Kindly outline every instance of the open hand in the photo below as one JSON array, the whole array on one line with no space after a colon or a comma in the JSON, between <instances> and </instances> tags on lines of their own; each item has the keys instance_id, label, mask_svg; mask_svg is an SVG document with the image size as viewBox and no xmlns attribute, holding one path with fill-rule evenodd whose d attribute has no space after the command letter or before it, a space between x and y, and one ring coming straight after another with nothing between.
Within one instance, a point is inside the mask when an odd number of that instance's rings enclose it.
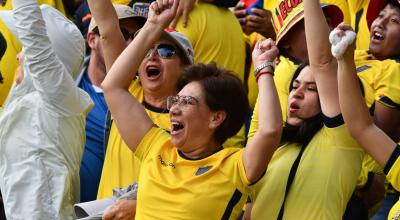
<instances>
[{"instance_id":1,"label":"open hand","mask_svg":"<svg viewBox=\"0 0 400 220\"><path fill-rule=\"evenodd\" d=\"M272 24L271 19L272 15L271 12L263 9L256 8L252 8L251 10L253 14L252 15L248 15L245 20L245 27L244 31L246 34L250 34L254 32L255 32L259 33L265 37L271 37L275 34Z\"/></svg>"},{"instance_id":2,"label":"open hand","mask_svg":"<svg viewBox=\"0 0 400 220\"><path fill-rule=\"evenodd\" d=\"M195 5L196 1L197 0L184 0L179 2L179 6L178 7L177 12L171 24L171 27L175 28L178 20L182 15L182 21L183 27L187 27L187 25L189 18L189 14L193 9Z\"/></svg>"}]
</instances>

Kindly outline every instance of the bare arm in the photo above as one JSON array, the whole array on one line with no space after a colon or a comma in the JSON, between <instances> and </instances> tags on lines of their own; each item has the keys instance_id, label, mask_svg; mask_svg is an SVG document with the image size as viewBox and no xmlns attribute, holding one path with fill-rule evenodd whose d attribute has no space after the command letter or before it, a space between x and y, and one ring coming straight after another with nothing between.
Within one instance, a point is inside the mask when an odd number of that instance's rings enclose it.
<instances>
[{"instance_id":1,"label":"bare arm","mask_svg":"<svg viewBox=\"0 0 400 220\"><path fill-rule=\"evenodd\" d=\"M351 134L366 151L383 167L384 167L395 147L396 143L374 124L359 88L359 84L354 61L354 43L347 50L342 58L338 59L338 82L340 106L342 113L348 129ZM352 29L347 25L342 24L337 27L342 30L347 30Z\"/></svg>"},{"instance_id":2,"label":"bare arm","mask_svg":"<svg viewBox=\"0 0 400 220\"><path fill-rule=\"evenodd\" d=\"M274 81L272 74L265 74L260 76L258 81L259 89L258 101L259 115L259 127L252 140L249 142L244 150L243 157L243 161L247 177L250 182L255 182L263 175L270 160L280 141L283 124L280 105ZM270 61L274 62L278 54L278 50L272 38L267 40L258 42L253 52L253 62L256 67L260 66L266 61ZM260 71L263 72L274 72L270 66Z\"/></svg>"},{"instance_id":3,"label":"bare arm","mask_svg":"<svg viewBox=\"0 0 400 220\"><path fill-rule=\"evenodd\" d=\"M336 61L332 55L330 50L331 48L329 40L329 36L330 30L320 5L319 0L304 0L305 28L307 45L310 67L315 79L317 85L319 97L323 114L329 117L336 117L340 112L337 88L337 66Z\"/></svg>"},{"instance_id":4,"label":"bare arm","mask_svg":"<svg viewBox=\"0 0 400 220\"><path fill-rule=\"evenodd\" d=\"M136 73L146 53L160 37L164 28L167 27L175 14L177 6L179 0L169 0L167 1L159 0L151 3L148 19L146 23L134 40L123 52L118 58L110 70L102 84L106 100L118 129L123 139L133 152L144 136L153 125L153 123L145 111L142 105L129 93L128 88L133 77Z\"/></svg>"},{"instance_id":5,"label":"bare arm","mask_svg":"<svg viewBox=\"0 0 400 220\"><path fill-rule=\"evenodd\" d=\"M98 26L101 37L102 48L104 55L104 59L107 71L109 70L114 62L121 53L126 47L126 43L122 34L120 30L119 21L115 10L110 0L88 0L88 4L92 14L93 19L95 19Z\"/></svg>"}]
</instances>

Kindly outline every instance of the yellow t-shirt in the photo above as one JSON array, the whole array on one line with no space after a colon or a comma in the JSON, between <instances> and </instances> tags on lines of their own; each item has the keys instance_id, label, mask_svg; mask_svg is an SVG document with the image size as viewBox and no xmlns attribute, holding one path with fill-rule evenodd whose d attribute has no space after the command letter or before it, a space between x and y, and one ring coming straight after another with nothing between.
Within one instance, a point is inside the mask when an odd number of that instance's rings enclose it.
<instances>
[{"instance_id":1,"label":"yellow t-shirt","mask_svg":"<svg viewBox=\"0 0 400 220\"><path fill-rule=\"evenodd\" d=\"M99 199L112 196L112 189L118 187L126 187L138 179L140 168L140 162L122 139L115 124L112 124L110 132L100 181L97 198ZM156 125L166 130L170 130L170 118L168 112L163 113L145 106L146 112ZM228 139L223 145L225 147L244 147L244 126L235 136ZM129 89L130 93L140 102L144 101L143 93L143 89L137 79L131 85Z\"/></svg>"},{"instance_id":2,"label":"yellow t-shirt","mask_svg":"<svg viewBox=\"0 0 400 220\"><path fill-rule=\"evenodd\" d=\"M137 199L136 219L202 219L237 219L241 212L243 206L247 199L249 181L247 179L244 168L242 158L243 149L237 148L225 148L205 158L196 160L186 158L180 151L171 144L170 139L170 135L162 129L158 128L152 128L144 137L136 150L135 154L142 162L142 169L139 176L139 189Z\"/></svg>"},{"instance_id":3,"label":"yellow t-shirt","mask_svg":"<svg viewBox=\"0 0 400 220\"><path fill-rule=\"evenodd\" d=\"M400 110L400 63L395 60L390 59L382 60L374 60L371 55L365 51L356 51L355 56L355 61L357 69L357 73L363 85L365 93L366 102L369 108L376 101L377 101L389 107L394 108Z\"/></svg>"},{"instance_id":4,"label":"yellow t-shirt","mask_svg":"<svg viewBox=\"0 0 400 220\"><path fill-rule=\"evenodd\" d=\"M289 93L289 88L291 80L299 64L299 63L293 61L286 57L280 56L280 63L276 66L274 79L278 94L282 111L283 120L286 121L287 113L286 115L287 109L287 105ZM248 139L251 139L254 135L258 128L258 101L257 99L254 109L250 127L248 135Z\"/></svg>"},{"instance_id":5,"label":"yellow t-shirt","mask_svg":"<svg viewBox=\"0 0 400 220\"><path fill-rule=\"evenodd\" d=\"M198 2L194 8L190 13L188 24L185 29L182 25L182 19L179 20L176 29L187 37L191 43L195 52L195 63L209 63L213 61L220 67L222 67L232 71L243 81L244 77L245 55L245 44L241 27L238 21L232 12L226 8L214 6L213 4Z\"/></svg>"},{"instance_id":6,"label":"yellow t-shirt","mask_svg":"<svg viewBox=\"0 0 400 220\"><path fill-rule=\"evenodd\" d=\"M345 211L347 203L351 196L355 188L360 171L364 152L350 136L346 128L343 124L335 127L326 125L319 131L315 135L306 148L302 156L295 176L291 187L286 199L283 219L307 220L312 219L336 220L341 219ZM257 183L251 187L251 198L253 202L252 214L251 219L276 220L282 204L289 173L294 162L300 151L300 144L290 143L278 148L273 155L264 177Z\"/></svg>"},{"instance_id":7,"label":"yellow t-shirt","mask_svg":"<svg viewBox=\"0 0 400 220\"><path fill-rule=\"evenodd\" d=\"M391 184L397 191L400 191L400 147L398 144L391 156L385 167L385 171L387 179ZM400 199L391 209L388 216L388 220L392 220L393 219L397 220L400 219Z\"/></svg>"},{"instance_id":8,"label":"yellow t-shirt","mask_svg":"<svg viewBox=\"0 0 400 220\"><path fill-rule=\"evenodd\" d=\"M356 44L356 48L359 50L366 50L369 48L370 38L370 34L369 27L367 21L367 12L370 0L351 0L346 2L348 2L348 4L350 13L351 25L356 32L357 33Z\"/></svg>"},{"instance_id":9,"label":"yellow t-shirt","mask_svg":"<svg viewBox=\"0 0 400 220\"><path fill-rule=\"evenodd\" d=\"M140 163L126 144L121 137L115 124L113 123L110 131L101 178L98 191L98 199L104 198L112 196L112 189L118 187L126 187L131 184L137 179L140 168ZM156 125L163 129L170 130L170 120L168 111L164 113L148 110L150 109L145 108L146 112ZM130 93L140 102L143 102L144 97L143 94L143 90L140 84L139 80L135 80L131 85L129 89Z\"/></svg>"}]
</instances>

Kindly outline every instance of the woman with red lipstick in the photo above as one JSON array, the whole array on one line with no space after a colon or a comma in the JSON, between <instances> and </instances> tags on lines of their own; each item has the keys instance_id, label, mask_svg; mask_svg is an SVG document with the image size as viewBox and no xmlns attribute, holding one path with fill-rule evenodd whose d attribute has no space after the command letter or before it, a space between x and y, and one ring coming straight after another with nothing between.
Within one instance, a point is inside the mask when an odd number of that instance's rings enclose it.
<instances>
[{"instance_id":1,"label":"woman with red lipstick","mask_svg":"<svg viewBox=\"0 0 400 220\"><path fill-rule=\"evenodd\" d=\"M127 80L140 66L142 58L149 54L155 42L176 14L178 0L159 0L151 4L148 20L140 32L114 63L102 85L104 90L106 99L117 126L124 140L142 164L138 180L140 187L137 199L136 219L237 219L247 198L249 185L258 181L264 173L268 162L279 142L282 128L282 119L278 98L273 79L273 63L279 52L272 39L259 42L253 54L253 61L258 67L256 77L258 81L260 93L260 118L259 129L252 141L244 149L236 148L222 148L222 143L240 129L245 119L248 108L248 100L241 81L229 72L219 69L213 64L198 64L185 69L178 81L179 95L168 97L167 106L170 112L171 130L170 134L164 130L155 126L153 121L147 116L142 105L129 93ZM157 206L157 212L153 211Z\"/></svg>"},{"instance_id":2,"label":"woman with red lipstick","mask_svg":"<svg viewBox=\"0 0 400 220\"><path fill-rule=\"evenodd\" d=\"M297 69L291 82L288 100L287 119L282 136L281 145L275 152L262 179L251 188L251 198L253 202L253 206L251 215L252 219L297 219L304 220L313 219L336 220L344 217L347 204L354 192L361 169L364 152L351 137L347 130L340 112L336 79L337 63L330 51L329 34L329 28L318 0L303 0L305 30L309 60L309 65L306 61Z\"/></svg>"}]
</instances>

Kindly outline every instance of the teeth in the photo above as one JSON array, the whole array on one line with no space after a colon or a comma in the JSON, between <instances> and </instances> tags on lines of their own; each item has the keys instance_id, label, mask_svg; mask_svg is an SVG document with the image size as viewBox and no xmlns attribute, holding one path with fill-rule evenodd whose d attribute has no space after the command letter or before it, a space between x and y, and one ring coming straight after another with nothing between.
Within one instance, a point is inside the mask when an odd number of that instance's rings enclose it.
<instances>
[{"instance_id":1,"label":"teeth","mask_svg":"<svg viewBox=\"0 0 400 220\"><path fill-rule=\"evenodd\" d=\"M377 37L381 37L380 38L384 36L380 33L376 32L373 34Z\"/></svg>"}]
</instances>

